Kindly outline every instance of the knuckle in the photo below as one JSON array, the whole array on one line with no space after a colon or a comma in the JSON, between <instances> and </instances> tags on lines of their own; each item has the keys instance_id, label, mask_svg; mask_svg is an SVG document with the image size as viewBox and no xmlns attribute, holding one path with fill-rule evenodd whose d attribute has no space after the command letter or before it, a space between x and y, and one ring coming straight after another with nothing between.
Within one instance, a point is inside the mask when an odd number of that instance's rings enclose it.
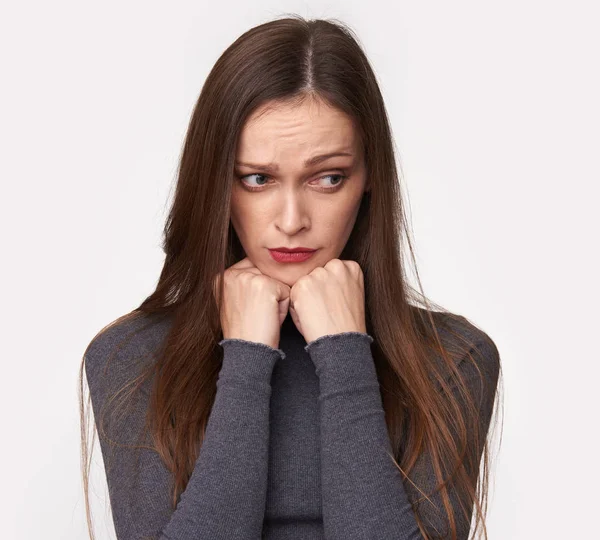
<instances>
[{"instance_id":1,"label":"knuckle","mask_svg":"<svg viewBox=\"0 0 600 540\"><path fill-rule=\"evenodd\" d=\"M362 269L360 265L357 261L351 260L352 261L348 261L348 266L349 264L350 269L359 274L363 273L362 272Z\"/></svg>"}]
</instances>

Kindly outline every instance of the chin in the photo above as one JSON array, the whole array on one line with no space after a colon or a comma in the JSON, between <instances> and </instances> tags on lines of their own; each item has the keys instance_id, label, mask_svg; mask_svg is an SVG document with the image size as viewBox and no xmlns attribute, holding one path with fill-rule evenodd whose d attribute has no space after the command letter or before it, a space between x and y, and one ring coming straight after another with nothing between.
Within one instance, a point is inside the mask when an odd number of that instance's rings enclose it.
<instances>
[{"instance_id":1,"label":"chin","mask_svg":"<svg viewBox=\"0 0 600 540\"><path fill-rule=\"evenodd\" d=\"M291 270L293 269L286 270L285 268L275 274L276 275L271 276L292 288L293 284L294 285L299 278L305 275L310 272L298 270L300 269Z\"/></svg>"},{"instance_id":2,"label":"chin","mask_svg":"<svg viewBox=\"0 0 600 540\"><path fill-rule=\"evenodd\" d=\"M310 272L316 267L312 266L305 269L297 267L293 269L291 268L288 269L284 268L281 269L277 272L272 272L268 274L275 279L291 287L302 277L310 273Z\"/></svg>"}]
</instances>

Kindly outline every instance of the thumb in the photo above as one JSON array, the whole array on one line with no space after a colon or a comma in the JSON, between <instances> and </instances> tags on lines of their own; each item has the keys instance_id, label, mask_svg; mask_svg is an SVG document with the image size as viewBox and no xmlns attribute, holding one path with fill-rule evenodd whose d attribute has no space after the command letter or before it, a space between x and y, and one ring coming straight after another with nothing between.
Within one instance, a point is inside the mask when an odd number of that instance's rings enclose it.
<instances>
[{"instance_id":1,"label":"thumb","mask_svg":"<svg viewBox=\"0 0 600 540\"><path fill-rule=\"evenodd\" d=\"M298 315L292 305L289 309L293 321L295 325L299 332L303 335L301 324Z\"/></svg>"},{"instance_id":2,"label":"thumb","mask_svg":"<svg viewBox=\"0 0 600 540\"><path fill-rule=\"evenodd\" d=\"M283 300L279 303L279 324L280 326L284 323L283 322L287 316L288 312L290 299L289 296Z\"/></svg>"}]
</instances>

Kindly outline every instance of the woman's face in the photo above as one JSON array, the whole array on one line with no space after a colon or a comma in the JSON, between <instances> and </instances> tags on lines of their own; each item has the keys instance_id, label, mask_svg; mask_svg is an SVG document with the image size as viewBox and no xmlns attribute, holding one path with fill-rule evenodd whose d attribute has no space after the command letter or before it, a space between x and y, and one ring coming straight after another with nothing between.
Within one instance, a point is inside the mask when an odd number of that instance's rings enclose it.
<instances>
[{"instance_id":1,"label":"woman's face","mask_svg":"<svg viewBox=\"0 0 600 540\"><path fill-rule=\"evenodd\" d=\"M321 102L308 99L301 105L278 104L270 110L261 107L247 121L239 137L231 205L231 221L247 256L261 272L291 286L302 276L340 256L355 224L363 192L368 191L362 145L349 118L343 113ZM304 247L318 250L308 259L302 262L277 262L268 249ZM305 162L320 155L341 153L310 163Z\"/></svg>"}]
</instances>

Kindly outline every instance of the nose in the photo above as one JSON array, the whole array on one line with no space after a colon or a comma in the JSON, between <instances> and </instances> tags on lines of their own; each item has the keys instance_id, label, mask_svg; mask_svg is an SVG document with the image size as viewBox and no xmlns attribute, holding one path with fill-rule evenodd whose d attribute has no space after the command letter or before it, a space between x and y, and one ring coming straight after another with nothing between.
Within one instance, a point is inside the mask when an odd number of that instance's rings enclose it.
<instances>
[{"instance_id":1,"label":"nose","mask_svg":"<svg viewBox=\"0 0 600 540\"><path fill-rule=\"evenodd\" d=\"M279 231L286 235L291 236L295 235L304 228L310 227L310 221L308 213L307 203L301 189L296 189L294 186L289 189L280 190L280 199L278 202L278 209L276 217L276 226Z\"/></svg>"}]
</instances>

